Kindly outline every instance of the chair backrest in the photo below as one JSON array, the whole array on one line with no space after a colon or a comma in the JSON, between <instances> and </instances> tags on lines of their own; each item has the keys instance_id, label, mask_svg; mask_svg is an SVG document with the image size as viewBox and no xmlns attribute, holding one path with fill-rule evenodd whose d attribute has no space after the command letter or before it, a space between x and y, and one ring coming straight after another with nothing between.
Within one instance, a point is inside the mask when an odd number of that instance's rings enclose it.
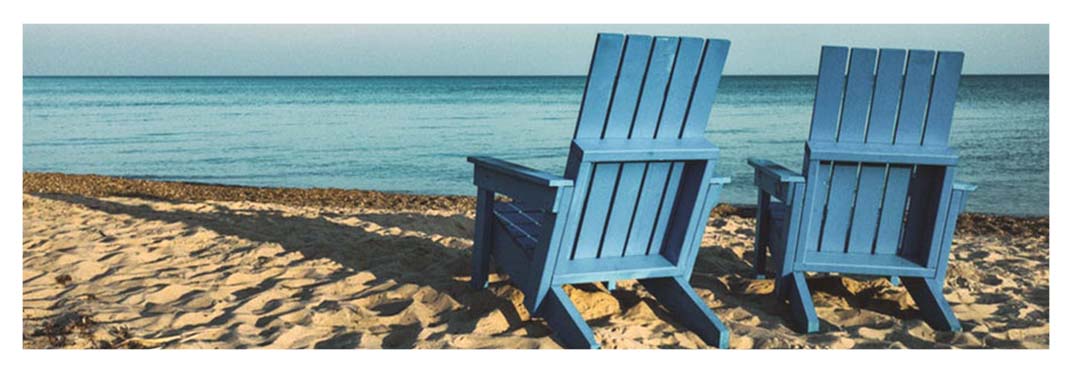
<instances>
[{"instance_id":1,"label":"chair backrest","mask_svg":"<svg viewBox=\"0 0 1073 373\"><path fill-rule=\"evenodd\" d=\"M682 37L656 37L640 35L599 34L597 39L574 136L574 140L613 139L635 144L656 139L703 139L729 47L727 40ZM707 169L705 162L617 162L612 160L591 164L582 161L580 154L571 151L565 177L576 180L575 200L581 211L568 237L574 237L563 244L571 259L658 255L673 223L673 207L687 200L675 195L691 192L681 188L686 180L696 181Z\"/></svg>"},{"instance_id":2,"label":"chair backrest","mask_svg":"<svg viewBox=\"0 0 1073 373\"><path fill-rule=\"evenodd\" d=\"M847 48L843 47L823 47L821 57L809 141L806 148L805 170L808 192L805 206L808 222L800 250L823 252L902 256L923 265L929 260L926 248L933 240L937 214L944 212L942 199L949 197L956 155L947 145L963 60L963 53L914 50Z\"/></svg>"}]
</instances>

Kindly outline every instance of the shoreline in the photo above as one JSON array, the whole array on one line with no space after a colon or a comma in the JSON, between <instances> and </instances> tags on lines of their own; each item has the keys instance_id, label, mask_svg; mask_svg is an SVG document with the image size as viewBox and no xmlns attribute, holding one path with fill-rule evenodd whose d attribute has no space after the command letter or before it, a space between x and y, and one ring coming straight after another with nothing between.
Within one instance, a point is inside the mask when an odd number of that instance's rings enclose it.
<instances>
[{"instance_id":1,"label":"shoreline","mask_svg":"<svg viewBox=\"0 0 1073 373\"><path fill-rule=\"evenodd\" d=\"M299 207L319 207L389 209L401 211L416 211L430 209L463 212L472 211L475 205L475 198L471 196L449 195L427 195L352 189L323 188L264 187L173 181L161 181L91 174L78 174L31 172L23 171L23 194L53 194L76 195L88 197L130 197L147 199L198 202L210 201L271 203ZM1049 236L1049 216L1024 216L968 212L960 215L956 234L990 235L1001 234L1017 236ZM719 204L712 213L716 216L735 216L750 218L755 215L755 204Z\"/></svg>"}]
</instances>

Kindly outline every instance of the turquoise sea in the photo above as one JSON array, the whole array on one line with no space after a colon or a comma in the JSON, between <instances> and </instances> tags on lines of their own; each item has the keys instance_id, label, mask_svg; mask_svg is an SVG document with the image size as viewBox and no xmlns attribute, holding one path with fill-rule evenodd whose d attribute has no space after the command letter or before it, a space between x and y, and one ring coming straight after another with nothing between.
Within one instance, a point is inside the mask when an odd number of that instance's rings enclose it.
<instances>
[{"instance_id":1,"label":"turquoise sea","mask_svg":"<svg viewBox=\"0 0 1073 373\"><path fill-rule=\"evenodd\" d=\"M466 155L491 155L555 173L562 173L584 85L584 77L24 77L23 82L23 167L28 171L102 174L152 179L263 186L354 188L429 194L473 194L472 167L465 160ZM957 178L980 185L967 204L970 211L1022 215L1048 215L1049 159L1049 77L1045 76L967 76L962 79L951 137L962 156ZM805 76L779 77L725 76L707 130L707 137L723 149L719 172L734 179L721 198L730 203L756 203L751 170L745 163L746 157L765 157L799 170L810 117L815 77Z\"/></svg>"}]
</instances>

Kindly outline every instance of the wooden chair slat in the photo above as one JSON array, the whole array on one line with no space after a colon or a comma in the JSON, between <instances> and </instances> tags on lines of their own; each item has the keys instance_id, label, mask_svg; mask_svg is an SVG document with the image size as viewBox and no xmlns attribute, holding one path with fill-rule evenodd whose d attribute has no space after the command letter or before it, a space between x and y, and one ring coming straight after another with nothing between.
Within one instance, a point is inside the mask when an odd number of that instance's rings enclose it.
<instances>
[{"instance_id":1,"label":"wooden chair slat","mask_svg":"<svg viewBox=\"0 0 1073 373\"><path fill-rule=\"evenodd\" d=\"M961 330L941 291L955 222L972 187L953 187L958 154L947 146L963 60L962 53L933 51L884 49L878 50L861 48L827 47L822 48L812 120L801 176L770 161L750 159L759 195L755 265L758 275L766 274L765 252L770 252L776 265L776 296L790 301L793 319L804 332L815 332L820 328L804 275L809 272L836 272L842 274L893 276L902 280L920 308L922 317L936 330ZM774 195L780 201L766 201Z\"/></svg>"},{"instance_id":2,"label":"wooden chair slat","mask_svg":"<svg viewBox=\"0 0 1073 373\"><path fill-rule=\"evenodd\" d=\"M588 282L636 279L676 314L678 319L711 345L726 348L730 332L703 303L688 284L704 227L726 179L713 175L718 149L703 137L730 44L726 40L635 35L599 34L596 43L564 176L560 178L507 162L484 157L469 157L475 168L475 182L478 186L477 234L474 240L472 285L484 287L493 257L525 296L524 305L533 314L547 321L564 347L598 348L582 318L563 291L562 285ZM495 202L495 194L509 195L511 202Z\"/></svg>"}]
</instances>

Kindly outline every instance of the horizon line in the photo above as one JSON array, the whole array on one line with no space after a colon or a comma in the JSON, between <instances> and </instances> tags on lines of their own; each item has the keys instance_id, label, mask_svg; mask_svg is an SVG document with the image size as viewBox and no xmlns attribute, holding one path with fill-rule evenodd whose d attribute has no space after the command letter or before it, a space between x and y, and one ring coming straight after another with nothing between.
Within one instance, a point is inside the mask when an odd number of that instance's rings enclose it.
<instances>
[{"instance_id":1,"label":"horizon line","mask_svg":"<svg viewBox=\"0 0 1073 373\"><path fill-rule=\"evenodd\" d=\"M320 75L149 75L49 75L22 75L23 78L583 78L587 75L560 75L556 74L540 75L334 75L330 74ZM814 77L818 74L724 74L723 77ZM962 76L1049 76L1049 73L979 73L977 74L962 74Z\"/></svg>"}]
</instances>

